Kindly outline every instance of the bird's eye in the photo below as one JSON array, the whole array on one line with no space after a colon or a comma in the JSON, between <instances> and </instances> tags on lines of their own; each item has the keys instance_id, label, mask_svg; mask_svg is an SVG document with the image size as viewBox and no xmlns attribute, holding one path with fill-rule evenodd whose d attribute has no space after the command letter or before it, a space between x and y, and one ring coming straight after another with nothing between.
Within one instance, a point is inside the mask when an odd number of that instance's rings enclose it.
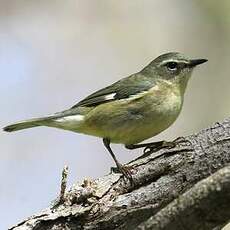
<instances>
[{"instance_id":1,"label":"bird's eye","mask_svg":"<svg viewBox=\"0 0 230 230\"><path fill-rule=\"evenodd\" d=\"M178 63L176 62L168 62L166 65L166 68L167 66L168 70L173 71L177 70L178 66Z\"/></svg>"}]
</instances>

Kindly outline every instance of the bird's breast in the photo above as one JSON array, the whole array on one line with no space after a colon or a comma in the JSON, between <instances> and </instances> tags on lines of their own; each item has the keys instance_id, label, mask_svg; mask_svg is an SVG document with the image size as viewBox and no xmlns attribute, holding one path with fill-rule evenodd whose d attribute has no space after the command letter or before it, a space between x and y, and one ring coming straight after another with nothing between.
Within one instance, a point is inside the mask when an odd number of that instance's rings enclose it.
<instances>
[{"instance_id":1,"label":"bird's breast","mask_svg":"<svg viewBox=\"0 0 230 230\"><path fill-rule=\"evenodd\" d=\"M88 134L97 136L110 138L111 142L129 144L137 143L156 135L170 126L177 118L180 112L183 100L180 94L175 90L168 87L163 88L155 85L153 88L147 91L129 98L110 102L98 106L86 115L84 125L82 128L82 132Z\"/></svg>"},{"instance_id":2,"label":"bird's breast","mask_svg":"<svg viewBox=\"0 0 230 230\"><path fill-rule=\"evenodd\" d=\"M143 123L145 124L143 127L143 133L146 128L146 132L149 137L154 136L161 132L167 128L175 121L179 114L181 110L183 102L183 98L180 93L176 89L174 90L169 89L163 90L157 89L157 86L152 92L150 91L146 96L146 98L143 98L143 105L144 103L143 110L143 115L145 118Z\"/></svg>"}]
</instances>

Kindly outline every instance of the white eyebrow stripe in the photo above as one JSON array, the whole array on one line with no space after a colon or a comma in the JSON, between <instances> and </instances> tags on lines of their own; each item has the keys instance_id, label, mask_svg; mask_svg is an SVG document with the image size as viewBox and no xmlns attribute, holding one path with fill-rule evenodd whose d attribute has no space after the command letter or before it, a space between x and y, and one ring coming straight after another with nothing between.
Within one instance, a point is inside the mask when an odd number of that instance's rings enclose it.
<instances>
[{"instance_id":1,"label":"white eyebrow stripe","mask_svg":"<svg viewBox=\"0 0 230 230\"><path fill-rule=\"evenodd\" d=\"M104 99L107 100L111 100L115 99L116 93L110 93L112 94L105 95Z\"/></svg>"},{"instance_id":2,"label":"white eyebrow stripe","mask_svg":"<svg viewBox=\"0 0 230 230\"><path fill-rule=\"evenodd\" d=\"M177 60L173 59L170 59L162 61L161 65L163 65L169 62L173 62L180 63L188 64L190 62L183 60Z\"/></svg>"}]
</instances>

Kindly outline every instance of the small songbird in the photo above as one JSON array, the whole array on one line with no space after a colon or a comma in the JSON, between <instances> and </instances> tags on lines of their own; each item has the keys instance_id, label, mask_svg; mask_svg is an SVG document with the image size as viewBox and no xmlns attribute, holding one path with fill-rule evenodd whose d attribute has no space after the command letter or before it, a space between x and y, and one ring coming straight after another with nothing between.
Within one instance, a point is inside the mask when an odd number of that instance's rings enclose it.
<instances>
[{"instance_id":1,"label":"small songbird","mask_svg":"<svg viewBox=\"0 0 230 230\"><path fill-rule=\"evenodd\" d=\"M69 109L48 116L22 121L5 127L4 130L8 132L39 126L44 126L53 127L103 138L103 143L113 158L119 171L126 177L130 179L131 175L127 167L122 166L116 158L110 146L110 143L119 143L124 144L126 148L131 149L143 147L153 147L157 145L163 145L163 141L153 143L141 144L137 144L158 134L172 125L180 113L183 104L186 87L194 67L207 61L206 59L190 59L179 53L171 52L162 55L156 58L140 71L118 81L111 85L93 93Z\"/></svg>"}]
</instances>

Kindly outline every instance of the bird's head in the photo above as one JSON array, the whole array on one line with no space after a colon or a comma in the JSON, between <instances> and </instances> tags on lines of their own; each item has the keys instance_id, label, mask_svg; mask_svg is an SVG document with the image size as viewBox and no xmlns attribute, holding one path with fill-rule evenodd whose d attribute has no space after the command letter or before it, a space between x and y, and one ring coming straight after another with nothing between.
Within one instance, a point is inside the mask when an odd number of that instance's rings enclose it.
<instances>
[{"instance_id":1,"label":"bird's head","mask_svg":"<svg viewBox=\"0 0 230 230\"><path fill-rule=\"evenodd\" d=\"M183 89L183 92L185 89L188 81L194 68L199 65L203 63L207 62L207 59L192 59L188 58L181 54L176 52L172 52L161 55L152 61L152 62L143 70L148 72L151 76L157 79L169 81L176 84Z\"/></svg>"}]
</instances>

